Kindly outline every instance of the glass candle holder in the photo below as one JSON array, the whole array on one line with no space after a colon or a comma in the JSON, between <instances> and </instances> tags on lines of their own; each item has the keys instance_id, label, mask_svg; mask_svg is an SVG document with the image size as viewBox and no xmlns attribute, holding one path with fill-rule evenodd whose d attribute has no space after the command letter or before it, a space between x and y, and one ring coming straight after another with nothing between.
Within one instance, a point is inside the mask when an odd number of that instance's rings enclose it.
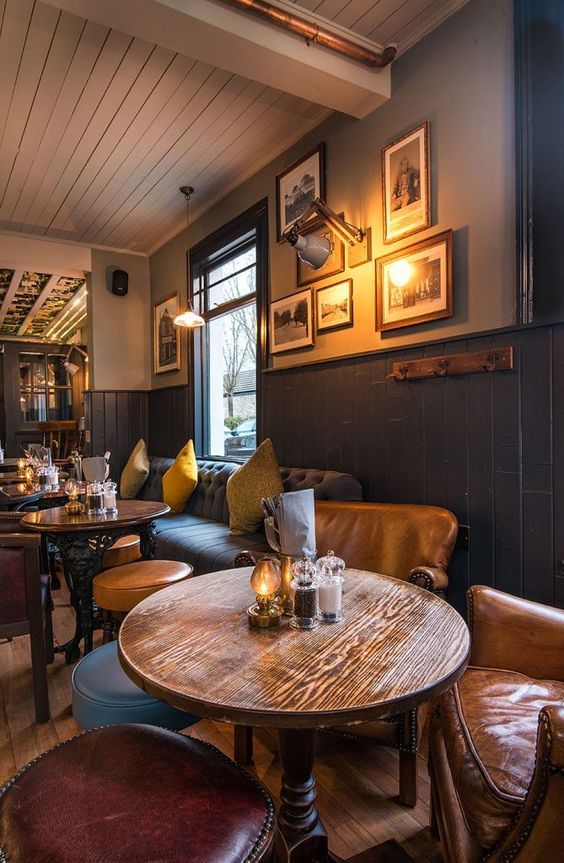
<instances>
[{"instance_id":1,"label":"glass candle holder","mask_svg":"<svg viewBox=\"0 0 564 863\"><path fill-rule=\"evenodd\" d=\"M78 499L78 492L79 490L78 485L74 479L69 479L65 485L65 491L69 498L65 505L66 512L70 515L79 515L82 511L82 506Z\"/></svg>"},{"instance_id":2,"label":"glass candle holder","mask_svg":"<svg viewBox=\"0 0 564 863\"><path fill-rule=\"evenodd\" d=\"M258 562L253 570L250 582L256 596L256 604L252 605L247 611L249 625L258 628L267 628L278 625L282 616L282 612L276 599L276 594L281 584L280 569L280 563L277 558L267 555Z\"/></svg>"},{"instance_id":3,"label":"glass candle holder","mask_svg":"<svg viewBox=\"0 0 564 863\"><path fill-rule=\"evenodd\" d=\"M304 558L293 565L294 578L291 584L293 591L293 615L289 624L296 629L313 629L317 624L318 598L317 568L315 563L306 558Z\"/></svg>"},{"instance_id":4,"label":"glass candle holder","mask_svg":"<svg viewBox=\"0 0 564 863\"><path fill-rule=\"evenodd\" d=\"M342 606L343 578L342 573L345 567L345 561L336 556L333 551L329 550L326 556L319 559L317 563L319 574L319 619L326 623L336 623L343 619Z\"/></svg>"},{"instance_id":5,"label":"glass candle holder","mask_svg":"<svg viewBox=\"0 0 564 863\"><path fill-rule=\"evenodd\" d=\"M24 479L26 475L25 472L26 466L26 462L24 458L19 458L17 461L17 472L18 478Z\"/></svg>"}]
</instances>

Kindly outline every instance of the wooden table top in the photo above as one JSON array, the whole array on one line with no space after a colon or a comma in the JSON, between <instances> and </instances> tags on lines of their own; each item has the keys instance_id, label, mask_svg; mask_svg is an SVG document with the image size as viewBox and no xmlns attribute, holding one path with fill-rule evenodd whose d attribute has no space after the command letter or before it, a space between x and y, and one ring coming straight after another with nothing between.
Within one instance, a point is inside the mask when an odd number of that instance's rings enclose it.
<instances>
[{"instance_id":1,"label":"wooden table top","mask_svg":"<svg viewBox=\"0 0 564 863\"><path fill-rule=\"evenodd\" d=\"M76 515L69 515L63 506L27 513L22 520L22 524L27 528L53 534L59 533L99 531L103 529L119 528L148 523L167 514L171 510L166 504L156 501L126 500L117 503L118 511L114 513L107 513L100 515L90 515L83 513Z\"/></svg>"},{"instance_id":2,"label":"wooden table top","mask_svg":"<svg viewBox=\"0 0 564 863\"><path fill-rule=\"evenodd\" d=\"M5 495L9 497L11 503L15 503L29 499L37 499L43 496L45 492L35 485L32 489L27 488L26 483L18 483L16 484L0 485L0 490Z\"/></svg>"},{"instance_id":3,"label":"wooden table top","mask_svg":"<svg viewBox=\"0 0 564 863\"><path fill-rule=\"evenodd\" d=\"M462 674L468 659L470 640L467 626L460 615L444 601L422 589L390 577L354 570L345 571L344 622L332 625L321 625L312 631L294 630L286 617L280 627L269 629L250 629L245 609L255 600L249 582L251 567L199 576L156 593L136 606L121 626L119 638L120 662L130 677L149 694L195 714L245 725L296 728L326 727L365 721L412 709L447 689Z\"/></svg>"}]
</instances>

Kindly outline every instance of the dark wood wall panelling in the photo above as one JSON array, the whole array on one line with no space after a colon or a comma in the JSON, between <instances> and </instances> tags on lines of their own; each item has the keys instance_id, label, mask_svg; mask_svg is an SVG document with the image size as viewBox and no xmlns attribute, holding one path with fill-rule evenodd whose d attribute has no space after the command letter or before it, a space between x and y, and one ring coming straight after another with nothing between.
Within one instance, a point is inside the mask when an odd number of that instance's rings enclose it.
<instances>
[{"instance_id":1,"label":"dark wood wall panelling","mask_svg":"<svg viewBox=\"0 0 564 863\"><path fill-rule=\"evenodd\" d=\"M153 390L148 393L149 405L149 420L148 445L151 455L162 456L175 456L185 444L189 437L193 437L192 423L190 417L191 395L188 385Z\"/></svg>"},{"instance_id":2,"label":"dark wood wall panelling","mask_svg":"<svg viewBox=\"0 0 564 863\"><path fill-rule=\"evenodd\" d=\"M101 455L108 449L111 453L111 478L118 481L132 449L141 437L147 441L149 428L148 413L148 393L144 391L87 391L85 395L85 428L90 431L90 441L87 447L88 454Z\"/></svg>"},{"instance_id":3,"label":"dark wood wall panelling","mask_svg":"<svg viewBox=\"0 0 564 863\"><path fill-rule=\"evenodd\" d=\"M464 606L464 594L469 584L488 584L537 601L564 606L564 332L564 325L514 331L411 350L369 356L266 374L263 385L263 435L272 438L281 464L347 471L362 480L366 500L434 504L450 508L470 531L469 551L457 549L451 568L451 600L461 610ZM505 346L514 346L515 366L513 371L404 382L387 379L394 361Z\"/></svg>"}]
</instances>

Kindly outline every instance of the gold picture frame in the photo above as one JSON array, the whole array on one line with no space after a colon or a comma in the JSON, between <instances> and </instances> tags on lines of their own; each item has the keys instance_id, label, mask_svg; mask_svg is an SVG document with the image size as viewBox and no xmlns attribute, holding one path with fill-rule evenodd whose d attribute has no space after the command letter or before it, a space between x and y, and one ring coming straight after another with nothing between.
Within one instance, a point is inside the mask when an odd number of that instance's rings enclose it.
<instances>
[{"instance_id":1,"label":"gold picture frame","mask_svg":"<svg viewBox=\"0 0 564 863\"><path fill-rule=\"evenodd\" d=\"M309 347L314 344L313 317L313 301L311 289L306 289L274 301L270 302L269 319L270 354L275 354Z\"/></svg>"},{"instance_id":2,"label":"gold picture frame","mask_svg":"<svg viewBox=\"0 0 564 863\"><path fill-rule=\"evenodd\" d=\"M431 206L429 152L429 123L424 122L382 149L382 191L384 244L388 244L423 230L431 226Z\"/></svg>"},{"instance_id":3,"label":"gold picture frame","mask_svg":"<svg viewBox=\"0 0 564 863\"><path fill-rule=\"evenodd\" d=\"M453 312L452 264L452 231L448 230L378 259L376 263L376 330L383 331L409 326L451 316Z\"/></svg>"}]
</instances>

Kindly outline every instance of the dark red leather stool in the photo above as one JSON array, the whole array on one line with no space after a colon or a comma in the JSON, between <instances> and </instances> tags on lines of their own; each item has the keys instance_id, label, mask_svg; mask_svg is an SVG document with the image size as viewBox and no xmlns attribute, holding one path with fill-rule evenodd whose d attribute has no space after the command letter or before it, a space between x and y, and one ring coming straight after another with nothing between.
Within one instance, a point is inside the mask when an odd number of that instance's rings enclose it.
<instances>
[{"instance_id":1,"label":"dark red leather stool","mask_svg":"<svg viewBox=\"0 0 564 863\"><path fill-rule=\"evenodd\" d=\"M155 727L134 724L99 728L80 735L36 758L0 789L0 859L13 863L78 863L149 863L255 863L271 858L275 825L273 802L263 787L250 775L210 744Z\"/></svg>"}]
</instances>

